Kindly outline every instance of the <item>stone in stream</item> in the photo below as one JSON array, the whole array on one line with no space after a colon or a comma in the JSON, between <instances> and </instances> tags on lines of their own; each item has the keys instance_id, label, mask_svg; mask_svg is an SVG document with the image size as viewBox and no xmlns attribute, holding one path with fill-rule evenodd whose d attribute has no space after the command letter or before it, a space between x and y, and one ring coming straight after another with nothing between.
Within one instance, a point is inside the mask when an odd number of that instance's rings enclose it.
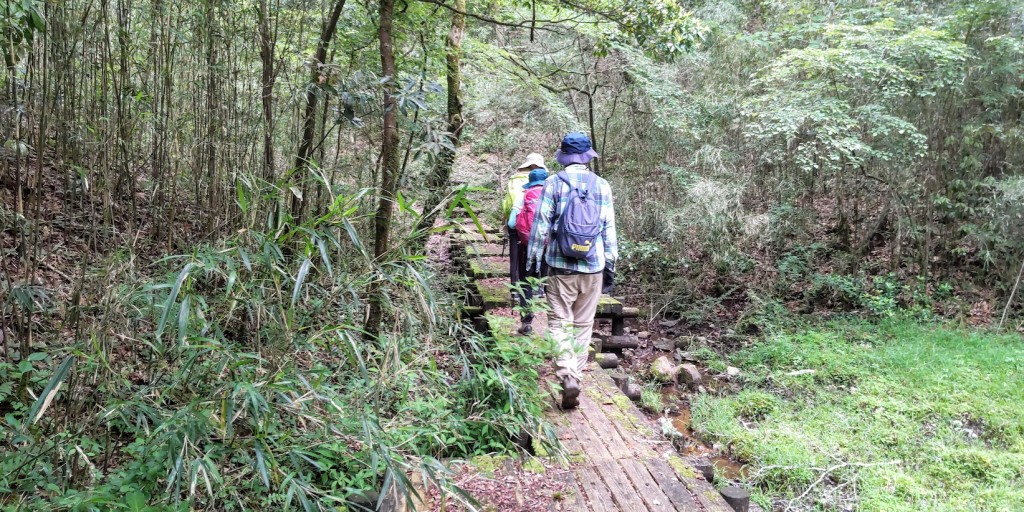
<instances>
[{"instance_id":1,"label":"stone in stream","mask_svg":"<svg viewBox=\"0 0 1024 512\"><path fill-rule=\"evenodd\" d=\"M750 492L739 487L735 486L728 486L719 491L727 503L737 512L749 512Z\"/></svg>"},{"instance_id":2,"label":"stone in stream","mask_svg":"<svg viewBox=\"0 0 1024 512\"><path fill-rule=\"evenodd\" d=\"M674 346L679 349L687 350L694 345L696 339L692 336L679 336L674 341Z\"/></svg>"},{"instance_id":3,"label":"stone in stream","mask_svg":"<svg viewBox=\"0 0 1024 512\"><path fill-rule=\"evenodd\" d=\"M701 458L693 463L694 468L698 470L703 475L705 480L711 483L713 483L715 479L715 475L714 466L710 460L706 458Z\"/></svg>"},{"instance_id":4,"label":"stone in stream","mask_svg":"<svg viewBox=\"0 0 1024 512\"><path fill-rule=\"evenodd\" d=\"M675 349L675 344L674 340L667 338L663 338L654 342L654 347L660 350L665 351L671 351Z\"/></svg>"},{"instance_id":5,"label":"stone in stream","mask_svg":"<svg viewBox=\"0 0 1024 512\"><path fill-rule=\"evenodd\" d=\"M672 364L667 356L660 356L651 365L650 373L657 381L664 384L674 382L679 371L679 368Z\"/></svg>"},{"instance_id":6,"label":"stone in stream","mask_svg":"<svg viewBox=\"0 0 1024 512\"><path fill-rule=\"evenodd\" d=\"M703 377L698 368L692 364L687 363L680 365L678 376L679 382L686 385L689 389L694 390L700 388L703 384Z\"/></svg>"},{"instance_id":7,"label":"stone in stream","mask_svg":"<svg viewBox=\"0 0 1024 512\"><path fill-rule=\"evenodd\" d=\"M595 355L596 361L602 369L613 369L618 367L620 363L619 359L617 355L613 353L599 353Z\"/></svg>"},{"instance_id":8,"label":"stone in stream","mask_svg":"<svg viewBox=\"0 0 1024 512\"><path fill-rule=\"evenodd\" d=\"M677 349L675 356L676 361L684 361L694 363L699 362L699 358L692 352L680 350Z\"/></svg>"},{"instance_id":9,"label":"stone in stream","mask_svg":"<svg viewBox=\"0 0 1024 512\"><path fill-rule=\"evenodd\" d=\"M635 401L639 401L641 397L642 393L642 389L639 385L632 383L627 383L624 388L623 392L630 400Z\"/></svg>"},{"instance_id":10,"label":"stone in stream","mask_svg":"<svg viewBox=\"0 0 1024 512\"><path fill-rule=\"evenodd\" d=\"M628 383L629 379L628 375L623 372L611 372L611 377L616 386L622 391Z\"/></svg>"}]
</instances>

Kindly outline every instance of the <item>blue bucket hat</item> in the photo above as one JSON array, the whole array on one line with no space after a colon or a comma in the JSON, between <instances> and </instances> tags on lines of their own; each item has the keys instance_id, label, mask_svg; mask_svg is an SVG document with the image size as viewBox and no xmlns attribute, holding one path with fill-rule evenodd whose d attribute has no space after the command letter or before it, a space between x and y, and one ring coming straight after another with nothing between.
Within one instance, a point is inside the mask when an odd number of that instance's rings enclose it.
<instances>
[{"instance_id":1,"label":"blue bucket hat","mask_svg":"<svg viewBox=\"0 0 1024 512\"><path fill-rule=\"evenodd\" d=\"M564 137L560 145L560 149L556 151L555 156L556 161L563 166L567 166L573 164L587 164L590 160L599 156L593 148L591 141L587 135L581 132L571 132Z\"/></svg>"},{"instance_id":2,"label":"blue bucket hat","mask_svg":"<svg viewBox=\"0 0 1024 512\"><path fill-rule=\"evenodd\" d=\"M547 178L548 174L547 170L542 168L538 168L531 171L528 178L528 183L524 184L523 188L524 190L538 185L542 185Z\"/></svg>"}]
</instances>

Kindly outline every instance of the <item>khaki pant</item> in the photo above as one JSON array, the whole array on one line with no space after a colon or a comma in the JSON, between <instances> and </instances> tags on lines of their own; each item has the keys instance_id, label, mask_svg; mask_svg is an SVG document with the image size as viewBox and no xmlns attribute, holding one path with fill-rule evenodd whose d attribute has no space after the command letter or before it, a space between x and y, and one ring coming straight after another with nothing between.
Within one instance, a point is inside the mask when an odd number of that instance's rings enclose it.
<instances>
[{"instance_id":1,"label":"khaki pant","mask_svg":"<svg viewBox=\"0 0 1024 512\"><path fill-rule=\"evenodd\" d=\"M551 310L548 314L549 331L556 343L557 353L554 364L557 377L572 376L579 380L586 365L597 306L601 295L602 281L602 272L592 274L550 275L547 282L546 295Z\"/></svg>"}]
</instances>

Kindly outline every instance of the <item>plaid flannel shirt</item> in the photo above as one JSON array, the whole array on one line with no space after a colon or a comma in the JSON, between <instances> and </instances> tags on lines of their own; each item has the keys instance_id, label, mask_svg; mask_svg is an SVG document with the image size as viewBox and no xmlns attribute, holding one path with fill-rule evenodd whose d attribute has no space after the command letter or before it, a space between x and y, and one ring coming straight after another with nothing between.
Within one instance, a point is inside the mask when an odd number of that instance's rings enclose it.
<instances>
[{"instance_id":1,"label":"plaid flannel shirt","mask_svg":"<svg viewBox=\"0 0 1024 512\"><path fill-rule=\"evenodd\" d=\"M571 189L553 173L545 182L538 209L533 222L528 249L528 267L540 272L540 260L547 244L547 250L545 258L547 265L554 268L565 269L585 273L595 273L603 271L605 267L614 268L618 255L613 200L610 186L607 181L600 177L596 179L599 203L601 210L602 230L595 242L596 259L592 262L584 259L566 258L556 243L548 244L549 235L558 229L557 221L566 208ZM584 173L590 172L586 166L575 164L568 166L565 170L574 186L580 186Z\"/></svg>"}]
</instances>

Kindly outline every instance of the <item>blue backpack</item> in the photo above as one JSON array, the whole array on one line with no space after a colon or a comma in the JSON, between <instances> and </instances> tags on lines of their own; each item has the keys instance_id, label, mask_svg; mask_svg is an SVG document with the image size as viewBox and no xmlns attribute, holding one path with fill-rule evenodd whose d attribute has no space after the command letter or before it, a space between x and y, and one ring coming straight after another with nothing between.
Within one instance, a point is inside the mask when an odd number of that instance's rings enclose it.
<instances>
[{"instance_id":1,"label":"blue backpack","mask_svg":"<svg viewBox=\"0 0 1024 512\"><path fill-rule=\"evenodd\" d=\"M587 172L581 185L585 185L585 190L573 185L566 171L557 173L558 178L567 184L570 188L567 204L560 217L560 226L554 234L554 241L558 246L565 257L570 258L589 260L594 259L596 238L601 234L602 225L601 218L601 210L597 188L597 176L591 172Z\"/></svg>"}]
</instances>

